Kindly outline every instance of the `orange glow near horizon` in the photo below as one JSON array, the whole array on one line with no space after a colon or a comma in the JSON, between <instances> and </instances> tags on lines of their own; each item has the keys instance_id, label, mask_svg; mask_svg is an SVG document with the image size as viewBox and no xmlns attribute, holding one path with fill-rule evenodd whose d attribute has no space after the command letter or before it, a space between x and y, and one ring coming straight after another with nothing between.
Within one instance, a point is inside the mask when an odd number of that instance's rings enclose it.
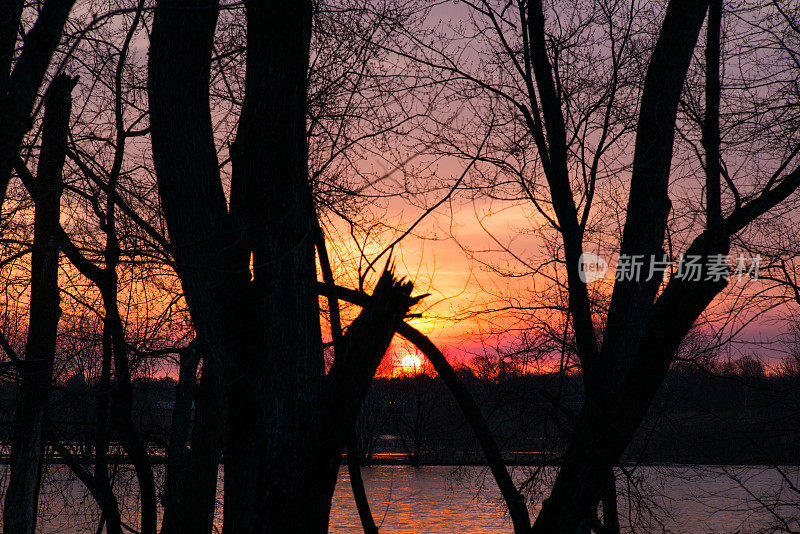
<instances>
[{"instance_id":1,"label":"orange glow near horizon","mask_svg":"<svg viewBox=\"0 0 800 534\"><path fill-rule=\"evenodd\" d=\"M406 321L431 339L453 365L473 366L473 357L518 351L523 337L535 347L537 332L529 318L534 314L556 332L560 327L558 313L535 309L536 300L556 286L543 274L528 274L535 266L552 261L554 253L535 230L548 225L526 202L455 197L430 213L406 235L406 231L420 215L425 206L410 207L401 200L393 200L379 208L387 212L372 214L377 232L360 235L358 244L350 226L341 220L328 220L325 230L336 283L349 288L363 287L368 294L390 254L384 253L369 270L365 265L401 236L391 253L396 275L414 282L414 294L431 293L410 311L418 315ZM182 301L174 298L181 293L180 282L171 270L126 265L120 269L119 307L132 337L142 335L157 348L184 345L191 336L191 324ZM97 320L102 306L98 291L78 274L62 255L61 274L66 290L62 298L62 323L74 331ZM406 342L396 336L378 376L395 376L426 372L431 365ZM18 293L0 296L0 303L7 311L6 321L25 325L30 286L20 283ZM748 317L742 317L735 325L744 325L742 332L757 341L774 337L779 333L778 321L785 308L750 325ZM5 280L26 280L29 256L25 255L2 267ZM604 277L589 285L596 297L608 296L613 288L615 263L609 255L609 268ZM730 318L725 294L712 305L708 320L713 326ZM519 362L523 372L552 372L558 369L558 358L551 361ZM437 176L443 183L452 183L462 170L462 164L440 165ZM361 309L341 302L345 328ZM769 364L781 356L762 341L759 354ZM323 337L330 342L325 298L321 318ZM176 371L167 365L155 375L178 377ZM14 215L22 219L32 217L29 209ZM13 341L22 347L23 334ZM608 254L587 246L587 251ZM740 296L733 292L731 302ZM433 192L431 202L439 198Z\"/></svg>"},{"instance_id":2,"label":"orange glow near horizon","mask_svg":"<svg viewBox=\"0 0 800 534\"><path fill-rule=\"evenodd\" d=\"M400 371L407 374L416 374L421 370L422 366L422 360L419 356L410 353L403 356L400 361L399 368Z\"/></svg>"}]
</instances>

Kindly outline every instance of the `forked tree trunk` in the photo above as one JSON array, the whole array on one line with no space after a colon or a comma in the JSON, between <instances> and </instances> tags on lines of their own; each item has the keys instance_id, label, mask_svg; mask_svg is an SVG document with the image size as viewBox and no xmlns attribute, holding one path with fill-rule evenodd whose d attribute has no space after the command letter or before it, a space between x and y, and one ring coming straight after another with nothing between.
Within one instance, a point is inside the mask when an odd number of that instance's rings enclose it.
<instances>
[{"instance_id":1,"label":"forked tree trunk","mask_svg":"<svg viewBox=\"0 0 800 534\"><path fill-rule=\"evenodd\" d=\"M31 534L35 532L44 447L43 421L46 415L55 358L58 323L61 312L58 282L59 251L56 235L59 224L62 177L71 108L71 92L76 83L68 75L59 75L51 84L46 96L42 133L42 147L37 172L36 187L33 193L35 206L33 247L31 257L31 288L29 324L24 363L20 368L21 380L13 432L9 483L4 501L4 531L8 534Z\"/></svg>"},{"instance_id":2,"label":"forked tree trunk","mask_svg":"<svg viewBox=\"0 0 800 534\"><path fill-rule=\"evenodd\" d=\"M550 495L544 502L533 527L535 533L572 534L594 519L603 488L607 483L609 474L639 427L668 369L680 342L702 311L726 284L718 282L687 282L673 277L656 300L660 279L617 280L608 309L602 350L596 354L580 353L586 388L586 397ZM654 259L660 257L670 209L668 187L678 103L708 4L703 0L672 0L669 4L648 68L642 93L626 218L620 254ZM706 258L712 254L728 254L728 240L702 234L686 252Z\"/></svg>"},{"instance_id":3,"label":"forked tree trunk","mask_svg":"<svg viewBox=\"0 0 800 534\"><path fill-rule=\"evenodd\" d=\"M161 534L211 534L213 527L221 445L220 432L211 383L211 371L204 367L199 385L195 385L197 368L200 357L201 345L197 342L189 351L181 356L181 368L173 415L167 459L167 474Z\"/></svg>"},{"instance_id":4,"label":"forked tree trunk","mask_svg":"<svg viewBox=\"0 0 800 534\"><path fill-rule=\"evenodd\" d=\"M156 7L149 59L149 88L153 152L161 198L177 264L195 328L208 347L216 398L220 409L225 465L225 533L281 532L274 526L291 511L295 496L291 490L302 462L298 456L299 434L317 396L323 375L318 309L313 285L316 274L311 230L314 214L307 182L305 131L305 82L310 34L310 4L289 2L247 5L248 53L245 98L237 140L244 153L231 188L230 214L219 175L208 101L209 68L218 4L207 0L161 0ZM299 532L309 514L301 514L291 527ZM250 280L249 262L252 254L255 265L254 280Z\"/></svg>"},{"instance_id":5,"label":"forked tree trunk","mask_svg":"<svg viewBox=\"0 0 800 534\"><path fill-rule=\"evenodd\" d=\"M578 417L550 496L544 502L533 528L534 533L555 533L572 532L593 515L610 471L619 459L646 415L648 408L666 375L679 344L702 312L725 286L725 281L689 281L673 278L653 307L641 345L632 358L632 362L617 391L602 399L587 399ZM727 248L705 238L703 233L688 250L687 254L707 258L713 255L727 253Z\"/></svg>"}]
</instances>

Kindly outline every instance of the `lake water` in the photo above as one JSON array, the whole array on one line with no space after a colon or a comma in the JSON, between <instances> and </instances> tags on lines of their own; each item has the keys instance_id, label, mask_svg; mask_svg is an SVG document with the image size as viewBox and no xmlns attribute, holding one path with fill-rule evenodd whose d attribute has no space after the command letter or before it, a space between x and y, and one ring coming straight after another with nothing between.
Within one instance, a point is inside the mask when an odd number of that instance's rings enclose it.
<instances>
[{"instance_id":1,"label":"lake water","mask_svg":"<svg viewBox=\"0 0 800 534\"><path fill-rule=\"evenodd\" d=\"M785 478L773 469L758 467L730 467L672 466L668 467L640 467L625 476L619 473L618 481L620 513L625 532L711 534L781 532L775 528L778 519L767 510L776 506L780 517L787 521L788 530L799 530L800 496L789 487L788 481L797 487L799 482L798 467L784 469ZM363 469L363 476L376 522L384 534L449 533L494 534L511 532L511 527L492 477L485 468L430 466L417 469L405 466L380 466ZM48 481L42 499L42 520L39 531L48 534L75 534L95 531L97 516L91 499L62 466L48 466ZM342 469L334 498L329 532L336 534L361 532L358 515L352 498L347 471ZM124 514L135 525L135 503L122 500ZM529 478L533 468L515 468L514 477L520 483ZM554 473L551 468L537 473L543 489ZM135 482L121 473L117 481L120 486ZM531 503L537 501L536 484L531 483ZM3 489L7 479L4 465L0 470ZM537 505L531 504L531 515L535 516Z\"/></svg>"},{"instance_id":2,"label":"lake water","mask_svg":"<svg viewBox=\"0 0 800 534\"><path fill-rule=\"evenodd\" d=\"M630 478L620 476L618 483L621 520L627 532L696 534L778 532L774 527L776 520L763 506L785 501L779 509L781 515L790 518L790 529L796 531L800 528L797 518L800 513L800 494L794 494L775 470L758 467L673 467L642 467L635 470ZM512 532L512 528L491 475L483 468L424 467L419 469L402 466L363 468L363 476L376 522L385 534L444 533L495 534ZM330 533L359 533L360 522L350 492L349 478L345 472L340 475L334 501ZM532 468L518 468L513 475L520 482L529 476ZM798 483L798 469L792 466L784 471L794 485ZM538 506L531 506L531 516L535 517ZM553 475L552 471L541 476L546 479Z\"/></svg>"}]
</instances>

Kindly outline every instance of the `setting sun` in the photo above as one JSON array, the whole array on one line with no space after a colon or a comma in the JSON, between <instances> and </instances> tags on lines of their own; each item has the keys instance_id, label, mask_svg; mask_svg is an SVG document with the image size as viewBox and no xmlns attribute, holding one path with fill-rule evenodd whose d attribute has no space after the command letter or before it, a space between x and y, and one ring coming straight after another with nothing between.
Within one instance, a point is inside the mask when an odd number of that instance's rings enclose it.
<instances>
[{"instance_id":1,"label":"setting sun","mask_svg":"<svg viewBox=\"0 0 800 534\"><path fill-rule=\"evenodd\" d=\"M400 370L405 373L412 374L420 371L422 366L422 362L420 357L414 354L407 354L401 358L400 365Z\"/></svg>"}]
</instances>

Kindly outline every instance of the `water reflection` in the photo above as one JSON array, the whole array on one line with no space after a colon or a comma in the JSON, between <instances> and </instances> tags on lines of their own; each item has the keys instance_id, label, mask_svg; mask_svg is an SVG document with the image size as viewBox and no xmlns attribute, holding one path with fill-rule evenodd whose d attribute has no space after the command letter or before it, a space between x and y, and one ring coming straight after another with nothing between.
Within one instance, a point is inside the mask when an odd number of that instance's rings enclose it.
<instances>
[{"instance_id":1,"label":"water reflection","mask_svg":"<svg viewBox=\"0 0 800 534\"><path fill-rule=\"evenodd\" d=\"M788 503L778 507L781 517L791 518L788 527L795 532L800 528L800 496L789 489L787 482L773 469L761 467L738 467L669 466L665 467L642 467L634 471L632 478L619 483L621 521L625 532L692 534L720 534L781 531L775 528L776 519L761 504ZM453 533L495 534L512 532L512 526L490 474L482 467L424 467L419 469L403 466L381 466L362 470L376 523L382 524L381 532L386 534ZM350 491L349 478L345 470L340 476L334 497L330 532L339 534L360 532L360 522ZM800 478L797 466L783 470L795 486ZM530 471L524 468L515 470L515 478L521 482ZM535 517L538 506L531 506L531 516ZM552 470L543 477L554 474Z\"/></svg>"},{"instance_id":2,"label":"water reflection","mask_svg":"<svg viewBox=\"0 0 800 534\"><path fill-rule=\"evenodd\" d=\"M782 474L773 469L762 467L736 467L667 466L663 467L641 467L633 471L634 477L618 483L621 520L625 532L712 534L779 532L775 527L777 519L761 505L782 502L777 511L788 523L783 531L800 531L800 495L790 487L800 487L799 467L784 468ZM386 465L362 469L373 514L382 534L450 533L495 534L512 532L512 527L492 477L485 468L477 466L462 467L428 466L417 469L399 465ZM41 516L38 532L45 534L76 534L96 531L99 515L92 499L64 466L48 465L41 501ZM330 530L333 534L360 533L361 528L345 467L340 475L333 502ZM136 486L132 471L123 469L117 473L116 488L124 518L132 527L136 528L138 503L131 497ZM521 467L514 470L515 479L521 483L532 470ZM7 466L0 466L0 490L7 484ZM550 469L540 473L547 480L555 471ZM163 466L159 466L156 477L163 480ZM221 505L218 509L218 523L221 528ZM531 506L531 515L535 518L536 506Z\"/></svg>"}]
</instances>

